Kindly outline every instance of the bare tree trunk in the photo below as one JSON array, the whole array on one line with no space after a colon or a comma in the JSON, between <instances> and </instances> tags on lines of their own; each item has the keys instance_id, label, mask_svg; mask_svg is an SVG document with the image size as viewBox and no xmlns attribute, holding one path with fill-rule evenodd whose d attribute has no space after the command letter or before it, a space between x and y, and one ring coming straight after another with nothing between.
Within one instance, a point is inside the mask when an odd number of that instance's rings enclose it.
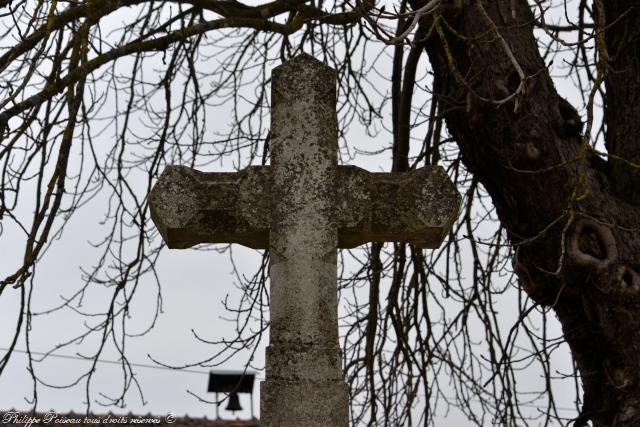
<instances>
[{"instance_id":1,"label":"bare tree trunk","mask_svg":"<svg viewBox=\"0 0 640 427\"><path fill-rule=\"evenodd\" d=\"M607 140L607 148L611 157L611 174L618 195L637 206L640 202L640 101L640 76L640 6L634 0L603 1L607 29L604 34L606 42L606 55L609 60L609 69L605 77L607 94L606 98L605 119L608 131Z\"/></svg>"},{"instance_id":2,"label":"bare tree trunk","mask_svg":"<svg viewBox=\"0 0 640 427\"><path fill-rule=\"evenodd\" d=\"M513 244L517 245L515 265L522 286L535 301L555 309L581 374L584 388L584 406L576 425L583 425L590 420L597 426L640 426L640 208L640 183L637 164L640 159L640 106L637 102L640 92L639 12L631 8L633 1L606 1L606 7L595 10L606 35L598 43L600 58L595 85L607 85L606 109L608 161L602 160L582 136L580 118L574 108L558 95L538 50L533 32L534 17L527 2L522 0L443 2L443 15L425 18L421 25L432 29L425 46L434 70L440 101L444 103L448 128L459 145L464 162L490 193L500 218ZM411 0L414 10L425 4L425 0Z\"/></svg>"}]
</instances>

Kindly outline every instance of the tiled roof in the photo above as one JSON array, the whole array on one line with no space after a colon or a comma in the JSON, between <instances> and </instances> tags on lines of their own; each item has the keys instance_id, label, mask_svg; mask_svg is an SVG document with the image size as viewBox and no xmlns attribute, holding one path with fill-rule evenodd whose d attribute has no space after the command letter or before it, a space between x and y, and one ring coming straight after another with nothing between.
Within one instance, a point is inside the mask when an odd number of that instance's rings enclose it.
<instances>
[{"instance_id":1,"label":"tiled roof","mask_svg":"<svg viewBox=\"0 0 640 427\"><path fill-rule=\"evenodd\" d=\"M81 426L104 427L120 427L125 426L150 427L258 427L260 422L256 419L248 420L214 420L206 418L193 418L188 416L180 417L173 417L165 415L159 416L149 414L145 415L135 415L130 413L125 415L112 413L104 414L69 413L61 414L54 411L32 413L10 410L5 412L0 411L0 423L5 427L31 427L50 426L61 427L68 426L77 427Z\"/></svg>"}]
</instances>

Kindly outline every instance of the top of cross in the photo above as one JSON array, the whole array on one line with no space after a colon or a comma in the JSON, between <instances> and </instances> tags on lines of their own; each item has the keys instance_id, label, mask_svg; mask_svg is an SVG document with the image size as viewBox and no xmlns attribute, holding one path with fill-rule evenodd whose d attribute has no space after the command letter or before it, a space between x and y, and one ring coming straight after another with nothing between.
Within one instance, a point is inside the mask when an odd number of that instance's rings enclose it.
<instances>
[{"instance_id":1,"label":"top of cross","mask_svg":"<svg viewBox=\"0 0 640 427\"><path fill-rule=\"evenodd\" d=\"M300 179L303 170L316 167L321 157L326 155L329 162L322 172L326 185L331 187L332 206L326 213L337 230L337 247L348 248L372 241L405 241L420 247L437 247L443 240L456 216L461 198L442 167L431 166L408 172L386 173L371 173L354 166L337 166L337 125L335 117L335 71L309 55L302 54L274 69L272 83L273 89L271 166L253 166L236 173L205 173L181 166L168 166L149 195L152 217L169 247L184 248L200 243L237 243L256 248L268 248L272 214L282 196L273 192L275 168L284 171L282 176L290 185L278 185L278 191L289 191L289 186L296 186L305 196Z\"/></svg>"}]
</instances>

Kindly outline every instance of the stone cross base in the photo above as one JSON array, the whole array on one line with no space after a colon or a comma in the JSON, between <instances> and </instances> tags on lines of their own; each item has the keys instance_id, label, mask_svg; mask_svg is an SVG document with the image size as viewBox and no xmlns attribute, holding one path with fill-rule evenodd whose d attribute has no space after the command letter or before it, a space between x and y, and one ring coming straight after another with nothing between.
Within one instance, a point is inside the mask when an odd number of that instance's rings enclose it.
<instances>
[{"instance_id":1,"label":"stone cross base","mask_svg":"<svg viewBox=\"0 0 640 427\"><path fill-rule=\"evenodd\" d=\"M271 412L261 414L261 427L348 427L348 420L349 401L348 394L348 385L342 380L329 381L299 380L292 381L269 377L266 381L261 383L261 408L271 408Z\"/></svg>"}]
</instances>

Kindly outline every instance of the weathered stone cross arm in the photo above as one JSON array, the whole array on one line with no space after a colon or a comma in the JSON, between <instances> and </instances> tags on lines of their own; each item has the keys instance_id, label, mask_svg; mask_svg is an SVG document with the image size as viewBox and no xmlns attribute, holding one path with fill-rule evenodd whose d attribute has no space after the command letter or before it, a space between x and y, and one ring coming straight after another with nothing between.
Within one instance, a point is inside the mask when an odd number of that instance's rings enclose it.
<instances>
[{"instance_id":1,"label":"weathered stone cross arm","mask_svg":"<svg viewBox=\"0 0 640 427\"><path fill-rule=\"evenodd\" d=\"M272 168L268 166L252 166L238 173L205 173L183 166L168 166L149 195L152 217L169 248L187 248L200 243L236 243L258 249L268 249L272 200L278 196L272 193ZM442 168L434 166L403 173L371 173L354 166L337 166L334 213L338 225L338 248L351 248L371 241L393 241L406 242L422 248L434 248L440 245L455 218L459 204L458 192Z\"/></svg>"}]
</instances>

